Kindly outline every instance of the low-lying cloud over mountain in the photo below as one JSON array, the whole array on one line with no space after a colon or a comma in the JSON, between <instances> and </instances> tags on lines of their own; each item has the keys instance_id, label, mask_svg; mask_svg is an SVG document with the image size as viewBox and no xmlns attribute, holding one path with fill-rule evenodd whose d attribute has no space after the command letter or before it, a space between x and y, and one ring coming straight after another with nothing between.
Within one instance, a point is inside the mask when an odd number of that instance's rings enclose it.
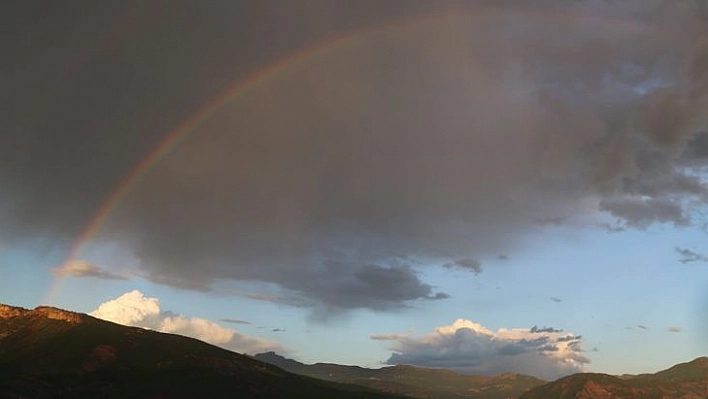
<instances>
[{"instance_id":1,"label":"low-lying cloud over mountain","mask_svg":"<svg viewBox=\"0 0 708 399\"><path fill-rule=\"evenodd\" d=\"M182 315L162 310L158 299L146 297L140 291L134 290L102 304L90 314L95 317L125 325L147 328L158 331L183 335L199 339L204 341L236 352L252 354L268 351L284 351L278 343L244 335L233 329L225 328L211 321L201 318L189 318Z\"/></svg>"},{"instance_id":2,"label":"low-lying cloud over mountain","mask_svg":"<svg viewBox=\"0 0 708 399\"><path fill-rule=\"evenodd\" d=\"M425 367L445 368L468 374L480 374L491 375L507 372L516 372L550 380L581 371L589 361L582 348L582 337L566 331L549 328L513 329L500 328L496 332L470 320L458 319L452 325L438 327L431 333L421 336L389 336L396 341L392 348L394 352L386 362L388 364L407 364Z\"/></svg>"}]
</instances>

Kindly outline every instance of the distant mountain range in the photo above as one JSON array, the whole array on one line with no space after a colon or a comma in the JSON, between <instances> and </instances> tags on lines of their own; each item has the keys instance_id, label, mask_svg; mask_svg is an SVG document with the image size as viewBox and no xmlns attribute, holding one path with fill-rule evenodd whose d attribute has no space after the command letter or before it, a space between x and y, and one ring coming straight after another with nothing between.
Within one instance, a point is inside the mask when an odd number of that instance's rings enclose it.
<instances>
[{"instance_id":1,"label":"distant mountain range","mask_svg":"<svg viewBox=\"0 0 708 399\"><path fill-rule=\"evenodd\" d=\"M533 377L516 374L504 374L491 377L462 375L448 370L428 369L409 366L393 366L376 369L321 363L307 365L270 352L250 357L228 351L195 339L112 323L86 315L49 307L39 307L31 310L0 304L0 398L242 398L263 399L278 398L387 399L518 398L522 399L553 398L708 398L708 358L702 357L657 373L634 376L612 376L604 374L580 373L548 383Z\"/></svg>"},{"instance_id":2,"label":"distant mountain range","mask_svg":"<svg viewBox=\"0 0 708 399\"><path fill-rule=\"evenodd\" d=\"M511 373L494 376L463 375L446 369L431 369L402 365L373 369L335 364L319 363L308 365L283 357L273 352L256 354L254 358L279 367L292 373L335 382L365 386L387 392L405 395L414 398L458 399L463 398L514 398L534 387L542 385L545 381L529 376Z\"/></svg>"}]
</instances>

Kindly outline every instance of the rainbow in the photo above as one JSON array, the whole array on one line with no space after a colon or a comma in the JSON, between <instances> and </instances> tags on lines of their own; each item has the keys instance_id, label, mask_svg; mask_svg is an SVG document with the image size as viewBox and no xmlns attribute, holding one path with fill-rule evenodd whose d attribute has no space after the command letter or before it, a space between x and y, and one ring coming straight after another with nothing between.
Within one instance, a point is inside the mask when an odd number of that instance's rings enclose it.
<instances>
[{"instance_id":1,"label":"rainbow","mask_svg":"<svg viewBox=\"0 0 708 399\"><path fill-rule=\"evenodd\" d=\"M352 31L326 39L312 46L296 52L236 82L227 89L204 105L186 120L165 135L158 145L146 154L140 163L136 164L112 191L99 208L80 236L75 241L60 268L77 259L85 246L103 225L131 190L135 186L192 133L199 124L206 120L228 103L266 84L286 71L301 65L333 50L355 45L368 39L375 35L391 33L413 28L420 24L464 20L470 17L473 12L478 15L495 9L489 7L473 11L453 9L442 13L427 15L415 15ZM626 31L652 33L645 30L643 25L633 20L604 19L598 16L572 14L565 10L542 11L526 9L524 15L561 24L571 24L576 20L595 21ZM61 287L65 277L58 273L54 278L47 293L41 304L51 304ZM666 34L666 28L659 31Z\"/></svg>"}]
</instances>

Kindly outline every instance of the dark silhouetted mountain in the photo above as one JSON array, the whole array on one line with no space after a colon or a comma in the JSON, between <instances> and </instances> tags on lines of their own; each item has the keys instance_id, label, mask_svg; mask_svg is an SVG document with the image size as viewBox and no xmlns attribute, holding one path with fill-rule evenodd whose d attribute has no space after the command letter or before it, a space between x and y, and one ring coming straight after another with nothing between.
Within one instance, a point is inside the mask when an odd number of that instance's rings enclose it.
<instances>
[{"instance_id":1,"label":"dark silhouetted mountain","mask_svg":"<svg viewBox=\"0 0 708 399\"><path fill-rule=\"evenodd\" d=\"M466 375L443 369L430 369L403 365L386 367L375 369L324 363L308 365L286 358L272 352L254 355L256 359L272 364L293 373L334 382L360 385L388 392L419 398L451 399L468 398L514 398L534 387L544 384L544 381L533 377L517 374L503 374L491 377Z\"/></svg>"},{"instance_id":2,"label":"dark silhouetted mountain","mask_svg":"<svg viewBox=\"0 0 708 399\"><path fill-rule=\"evenodd\" d=\"M708 357L701 357L687 363L682 363L660 372L653 374L614 376L604 374L586 373L575 374L535 388L520 397L520 399L536 399L557 398L590 399L621 398L625 399L676 398L691 399L708 398Z\"/></svg>"},{"instance_id":3,"label":"dark silhouetted mountain","mask_svg":"<svg viewBox=\"0 0 708 399\"><path fill-rule=\"evenodd\" d=\"M377 392L368 388L339 384L292 374L272 365L210 345L195 339L138 328L124 326L94 318L90 316L49 307L40 307L30 310L0 304L0 398L343 398L376 398L380 399L400 397Z\"/></svg>"}]
</instances>

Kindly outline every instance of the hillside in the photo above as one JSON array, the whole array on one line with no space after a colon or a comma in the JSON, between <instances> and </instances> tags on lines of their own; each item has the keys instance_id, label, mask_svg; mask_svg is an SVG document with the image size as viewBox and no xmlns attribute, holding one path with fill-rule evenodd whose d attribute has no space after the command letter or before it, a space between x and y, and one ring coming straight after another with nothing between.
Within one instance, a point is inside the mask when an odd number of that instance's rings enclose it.
<instances>
[{"instance_id":1,"label":"hillside","mask_svg":"<svg viewBox=\"0 0 708 399\"><path fill-rule=\"evenodd\" d=\"M411 366L394 366L377 369L371 369L354 366L346 366L335 364L319 363L308 365L269 352L256 355L256 359L269 363L296 374L337 382L360 385L385 391L420 398L450 399L455 398L514 398L534 387L541 385L544 381L533 377L516 374L504 374L491 377L463 375L449 370L420 368Z\"/></svg>"},{"instance_id":2,"label":"hillside","mask_svg":"<svg viewBox=\"0 0 708 399\"><path fill-rule=\"evenodd\" d=\"M689 362L676 365L666 370L651 374L644 374L636 376L624 376L620 377L603 374L587 373L575 374L535 388L520 397L520 399L565 398L584 399L625 398L629 399L662 398L672 398L695 399L708 398L708 357L702 357Z\"/></svg>"},{"instance_id":3,"label":"hillside","mask_svg":"<svg viewBox=\"0 0 708 399\"><path fill-rule=\"evenodd\" d=\"M30 310L0 304L0 398L128 398L273 398L296 397L319 398L367 398L390 399L394 397L364 388L333 383L291 374L277 367L190 338L115 324L86 315L48 307L40 307Z\"/></svg>"}]
</instances>

